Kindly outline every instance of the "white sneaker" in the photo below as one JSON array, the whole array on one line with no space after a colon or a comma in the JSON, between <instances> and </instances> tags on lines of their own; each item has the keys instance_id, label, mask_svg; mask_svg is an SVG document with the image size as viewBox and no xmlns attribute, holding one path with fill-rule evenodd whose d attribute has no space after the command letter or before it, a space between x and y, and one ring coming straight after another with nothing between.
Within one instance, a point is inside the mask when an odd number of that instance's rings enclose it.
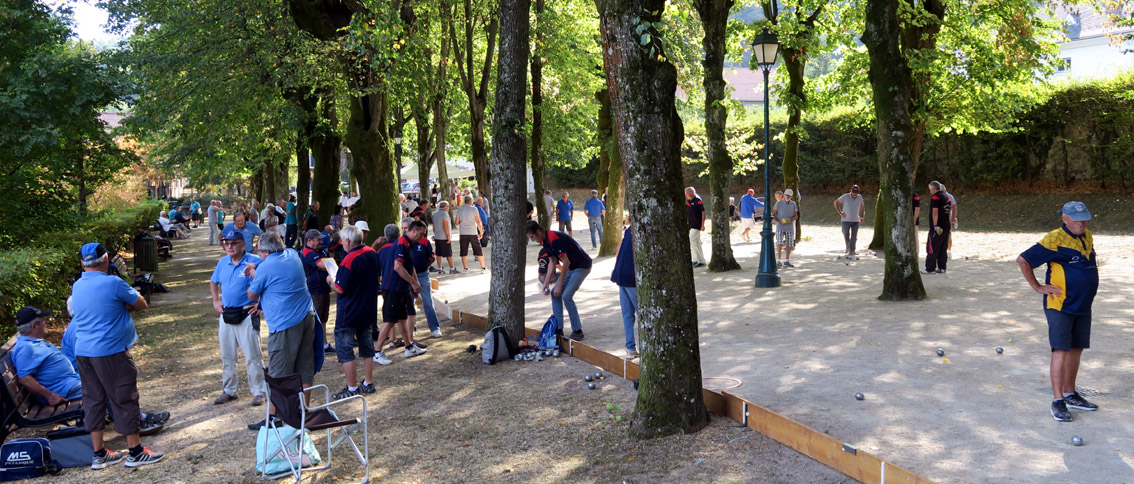
<instances>
[{"instance_id":1,"label":"white sneaker","mask_svg":"<svg viewBox=\"0 0 1134 484\"><path fill-rule=\"evenodd\" d=\"M431 336L434 338L441 338L442 336L442 332L438 329L439 330L434 330L431 332Z\"/></svg>"},{"instance_id":2,"label":"white sneaker","mask_svg":"<svg viewBox=\"0 0 1134 484\"><path fill-rule=\"evenodd\" d=\"M627 350L627 352L626 359L631 360L639 358L639 352L635 350Z\"/></svg>"},{"instance_id":3,"label":"white sneaker","mask_svg":"<svg viewBox=\"0 0 1134 484\"><path fill-rule=\"evenodd\" d=\"M373 362L374 362L380 365L390 365L392 362L392 360L388 359L384 353L385 352L378 352L373 358Z\"/></svg>"},{"instance_id":4,"label":"white sneaker","mask_svg":"<svg viewBox=\"0 0 1134 484\"><path fill-rule=\"evenodd\" d=\"M421 355L426 353L426 350L413 345L410 345L404 352L405 358L410 358Z\"/></svg>"}]
</instances>

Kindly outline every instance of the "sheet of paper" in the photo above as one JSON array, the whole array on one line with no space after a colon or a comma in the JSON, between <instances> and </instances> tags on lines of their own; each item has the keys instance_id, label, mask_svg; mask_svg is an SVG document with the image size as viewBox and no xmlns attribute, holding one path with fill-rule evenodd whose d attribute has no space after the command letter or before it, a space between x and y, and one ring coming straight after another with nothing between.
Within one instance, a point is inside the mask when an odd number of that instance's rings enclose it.
<instances>
[{"instance_id":1,"label":"sheet of paper","mask_svg":"<svg viewBox=\"0 0 1134 484\"><path fill-rule=\"evenodd\" d=\"M338 266L333 258L323 258L322 260L327 271L329 275L333 278L337 277Z\"/></svg>"}]
</instances>

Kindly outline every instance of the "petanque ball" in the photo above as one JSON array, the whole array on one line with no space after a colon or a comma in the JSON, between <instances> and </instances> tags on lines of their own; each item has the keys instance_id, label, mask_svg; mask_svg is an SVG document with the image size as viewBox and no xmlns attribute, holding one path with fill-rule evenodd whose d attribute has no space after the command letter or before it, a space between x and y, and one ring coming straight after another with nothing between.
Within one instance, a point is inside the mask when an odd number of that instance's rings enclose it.
<instances>
[{"instance_id":1,"label":"petanque ball","mask_svg":"<svg viewBox=\"0 0 1134 484\"><path fill-rule=\"evenodd\" d=\"M593 381L593 377L589 374L584 376L584 381L589 382Z\"/></svg>"},{"instance_id":2,"label":"petanque ball","mask_svg":"<svg viewBox=\"0 0 1134 484\"><path fill-rule=\"evenodd\" d=\"M596 389L596 385L592 382L587 384L587 388L590 390L592 390Z\"/></svg>"},{"instance_id":3,"label":"petanque ball","mask_svg":"<svg viewBox=\"0 0 1134 484\"><path fill-rule=\"evenodd\" d=\"M603 376L602 372L595 372L594 377L597 380L603 378Z\"/></svg>"},{"instance_id":4,"label":"petanque ball","mask_svg":"<svg viewBox=\"0 0 1134 484\"><path fill-rule=\"evenodd\" d=\"M864 400L864 394L860 393L856 393L855 395L855 399L860 401Z\"/></svg>"},{"instance_id":5,"label":"petanque ball","mask_svg":"<svg viewBox=\"0 0 1134 484\"><path fill-rule=\"evenodd\" d=\"M936 354L939 356L944 356L945 352L943 349L937 349Z\"/></svg>"},{"instance_id":6,"label":"petanque ball","mask_svg":"<svg viewBox=\"0 0 1134 484\"><path fill-rule=\"evenodd\" d=\"M1083 445L1083 440L1080 436L1076 435L1072 437L1071 441L1074 446L1079 446Z\"/></svg>"},{"instance_id":7,"label":"petanque ball","mask_svg":"<svg viewBox=\"0 0 1134 484\"><path fill-rule=\"evenodd\" d=\"M997 354L1002 354L1004 350L1003 349L1002 347L998 347L995 349Z\"/></svg>"}]
</instances>

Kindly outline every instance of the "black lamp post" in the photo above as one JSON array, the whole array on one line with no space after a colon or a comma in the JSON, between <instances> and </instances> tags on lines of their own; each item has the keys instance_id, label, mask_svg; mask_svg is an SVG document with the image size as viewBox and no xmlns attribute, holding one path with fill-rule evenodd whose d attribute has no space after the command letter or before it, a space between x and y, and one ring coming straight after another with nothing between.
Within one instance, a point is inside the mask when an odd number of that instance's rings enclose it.
<instances>
[{"instance_id":1,"label":"black lamp post","mask_svg":"<svg viewBox=\"0 0 1134 484\"><path fill-rule=\"evenodd\" d=\"M759 268L755 283L756 287L767 288L779 287L781 283L776 265L772 226L772 208L773 198L771 193L770 180L771 165L769 157L770 136L769 131L769 115L768 78L770 70L777 60L779 44L778 37L764 28L762 33L757 35L752 42L753 57L752 61L756 63L763 73L764 87L764 195L763 229L761 233L761 247Z\"/></svg>"}]
</instances>

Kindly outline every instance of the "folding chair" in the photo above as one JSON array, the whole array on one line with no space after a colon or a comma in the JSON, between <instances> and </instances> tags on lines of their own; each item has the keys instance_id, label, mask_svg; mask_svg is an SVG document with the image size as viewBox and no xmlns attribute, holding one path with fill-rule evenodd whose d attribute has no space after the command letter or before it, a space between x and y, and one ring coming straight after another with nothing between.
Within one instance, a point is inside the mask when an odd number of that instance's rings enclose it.
<instances>
[{"instance_id":1,"label":"folding chair","mask_svg":"<svg viewBox=\"0 0 1134 484\"><path fill-rule=\"evenodd\" d=\"M286 441L281 436L277 421L270 417L268 406L265 411L265 420L269 433L277 439L284 457L288 462L291 471L270 475L266 475L267 462L262 462L262 479L274 480L291 474L299 484L304 469L302 465L302 445L297 445L298 453L291 455L289 447L296 439L302 444L302 436L325 429L327 433L326 465L305 469L309 471L322 470L332 467L332 450L346 440L364 468L364 478L356 484L369 483L369 455L366 399L360 394L331 402L329 388L322 384L303 389L300 374L295 374L279 378L271 377L265 367L264 371L270 401L275 408L275 417L281 422L299 431ZM356 419L340 420L329 408L358 398L362 403L362 420ZM326 403L308 408L303 397L303 393L323 388ZM361 451L349 434L361 426L364 443ZM336 428L342 432L336 441L332 441L332 432ZM270 460L272 456L266 455L263 457Z\"/></svg>"}]
</instances>

